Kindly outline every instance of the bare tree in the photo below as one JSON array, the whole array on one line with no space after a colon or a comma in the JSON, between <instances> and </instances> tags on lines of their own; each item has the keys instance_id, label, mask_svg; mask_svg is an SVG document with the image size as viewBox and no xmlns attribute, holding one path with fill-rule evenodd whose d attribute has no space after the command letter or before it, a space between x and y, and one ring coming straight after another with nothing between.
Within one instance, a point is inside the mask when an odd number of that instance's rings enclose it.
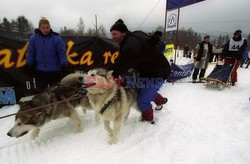
<instances>
[{"instance_id":1,"label":"bare tree","mask_svg":"<svg viewBox=\"0 0 250 164\"><path fill-rule=\"evenodd\" d=\"M86 35L91 36L96 35L96 30L91 28L92 27L88 28L87 33L86 31Z\"/></svg>"},{"instance_id":2,"label":"bare tree","mask_svg":"<svg viewBox=\"0 0 250 164\"><path fill-rule=\"evenodd\" d=\"M64 28L61 28L59 33L60 33L61 36L76 36L76 31L72 28L67 28L65 25Z\"/></svg>"},{"instance_id":3,"label":"bare tree","mask_svg":"<svg viewBox=\"0 0 250 164\"><path fill-rule=\"evenodd\" d=\"M80 36L84 36L85 30L85 25L82 17L79 18L79 23L77 25L78 29L77 30L77 35Z\"/></svg>"},{"instance_id":4,"label":"bare tree","mask_svg":"<svg viewBox=\"0 0 250 164\"><path fill-rule=\"evenodd\" d=\"M99 36L106 37L107 37L107 33L106 30L102 24L101 26L98 31L99 31Z\"/></svg>"}]
</instances>

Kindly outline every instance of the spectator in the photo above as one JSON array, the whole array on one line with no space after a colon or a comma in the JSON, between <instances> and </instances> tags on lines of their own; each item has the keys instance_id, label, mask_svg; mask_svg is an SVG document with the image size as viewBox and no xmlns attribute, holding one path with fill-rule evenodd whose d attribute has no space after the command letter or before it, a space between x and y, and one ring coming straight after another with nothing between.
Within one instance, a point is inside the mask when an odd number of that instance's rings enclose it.
<instances>
[{"instance_id":1,"label":"spectator","mask_svg":"<svg viewBox=\"0 0 250 164\"><path fill-rule=\"evenodd\" d=\"M242 37L241 35L242 31L240 30L238 30L234 32L234 34L233 38L228 41L225 45L222 52L222 57L225 58L224 65L234 65L234 69L232 71L231 78L232 86L235 86L235 84L237 81L237 70L241 62L241 60L243 56L243 52L245 51L247 44L247 40L243 38Z\"/></svg>"},{"instance_id":2,"label":"spectator","mask_svg":"<svg viewBox=\"0 0 250 164\"><path fill-rule=\"evenodd\" d=\"M163 33L160 31L155 31L153 35L151 37L150 35L150 40L153 44L157 44L155 45L157 46L161 53L162 54L164 55L166 44L162 39L162 37Z\"/></svg>"},{"instance_id":3,"label":"spectator","mask_svg":"<svg viewBox=\"0 0 250 164\"><path fill-rule=\"evenodd\" d=\"M241 61L240 67L243 67L243 64L246 63L246 62L248 58L248 52L250 52L246 49L243 54Z\"/></svg>"},{"instance_id":4,"label":"spectator","mask_svg":"<svg viewBox=\"0 0 250 164\"><path fill-rule=\"evenodd\" d=\"M183 55L183 57L189 57L189 49L188 45L185 45Z\"/></svg>"},{"instance_id":5,"label":"spectator","mask_svg":"<svg viewBox=\"0 0 250 164\"><path fill-rule=\"evenodd\" d=\"M139 89L137 101L138 101L138 105L142 113L142 120L147 121L153 124L154 122L153 107L152 109L151 101L155 102L157 106L162 106L168 99L164 98L157 92L163 84L164 80L169 76L170 70L170 66L166 58L161 54L159 50L155 44L150 43L150 38L146 34L141 31L137 32L130 32L127 28L123 21L120 18L110 29L113 41L118 45L119 49L119 55L114 64L110 66L110 69L114 70L114 76L122 75L126 73L130 68L133 68L140 73L140 78L158 78L163 79L159 81L155 81L155 86L148 88L141 88Z\"/></svg>"},{"instance_id":6,"label":"spectator","mask_svg":"<svg viewBox=\"0 0 250 164\"><path fill-rule=\"evenodd\" d=\"M248 59L246 60L246 64L247 64L245 68L248 68L250 63L250 51L248 51Z\"/></svg>"},{"instance_id":7,"label":"spectator","mask_svg":"<svg viewBox=\"0 0 250 164\"><path fill-rule=\"evenodd\" d=\"M214 57L212 58L214 58L213 62L218 62L218 58L219 54L217 51L215 54L214 52ZM215 48L218 52L219 47L217 44L215 47Z\"/></svg>"},{"instance_id":8,"label":"spectator","mask_svg":"<svg viewBox=\"0 0 250 164\"><path fill-rule=\"evenodd\" d=\"M202 77L203 78L205 74L206 70L208 66L208 62L212 62L210 61L212 60L210 56L212 55L213 51L213 46L214 45L210 44L210 35L209 37L208 35L204 37L204 41L203 41L196 46L194 53L195 64L195 68L192 76L193 82L196 82L198 74L199 74L199 80L200 82ZM199 72L200 70L200 74Z\"/></svg>"},{"instance_id":9,"label":"spectator","mask_svg":"<svg viewBox=\"0 0 250 164\"><path fill-rule=\"evenodd\" d=\"M35 34L32 35L29 41L28 48L28 54L26 62L28 68L30 69L34 69L36 74L37 80L40 84L39 89L43 89L49 85L57 84L58 83L60 79L61 71L66 67L68 62L67 63L66 49L65 45L58 33L53 32L53 30L51 29L49 21L46 18L42 17L39 22L39 28L35 30Z\"/></svg>"}]
</instances>

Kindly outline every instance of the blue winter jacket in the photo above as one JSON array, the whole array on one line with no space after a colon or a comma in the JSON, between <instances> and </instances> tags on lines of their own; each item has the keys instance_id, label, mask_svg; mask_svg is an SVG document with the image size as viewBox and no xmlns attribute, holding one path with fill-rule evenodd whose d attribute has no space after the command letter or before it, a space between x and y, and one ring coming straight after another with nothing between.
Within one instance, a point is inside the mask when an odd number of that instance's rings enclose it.
<instances>
[{"instance_id":1,"label":"blue winter jacket","mask_svg":"<svg viewBox=\"0 0 250 164\"><path fill-rule=\"evenodd\" d=\"M29 41L28 48L28 53L26 61L27 66L35 66L37 71L49 72L60 71L62 67L65 67L68 63L66 53L66 48L64 43L59 34L52 31L47 35L46 36L42 35L42 34L39 29L36 29L34 35L32 35Z\"/></svg>"}]
</instances>

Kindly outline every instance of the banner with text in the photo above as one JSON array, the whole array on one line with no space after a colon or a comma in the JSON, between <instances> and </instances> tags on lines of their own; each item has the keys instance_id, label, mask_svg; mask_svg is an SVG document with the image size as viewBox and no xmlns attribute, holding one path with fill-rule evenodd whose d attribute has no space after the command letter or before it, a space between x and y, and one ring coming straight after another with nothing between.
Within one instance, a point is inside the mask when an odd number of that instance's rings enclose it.
<instances>
[{"instance_id":1,"label":"banner with text","mask_svg":"<svg viewBox=\"0 0 250 164\"><path fill-rule=\"evenodd\" d=\"M167 44L165 48L165 53L164 54L166 57L171 56L175 55L174 54L174 44Z\"/></svg>"},{"instance_id":2,"label":"banner with text","mask_svg":"<svg viewBox=\"0 0 250 164\"><path fill-rule=\"evenodd\" d=\"M191 75L194 68L194 64L193 63L185 65L177 65L173 63L171 65L171 73L168 79L168 82L173 82L177 80L179 80L183 78L187 77Z\"/></svg>"},{"instance_id":3,"label":"banner with text","mask_svg":"<svg viewBox=\"0 0 250 164\"><path fill-rule=\"evenodd\" d=\"M44 82L40 81L37 81L33 74L25 67L26 63L27 48L28 44L28 40L30 36L26 36L18 33L0 31L0 105L11 104L15 104L21 97L25 96L32 95L39 92L38 87ZM106 38L96 37L74 37L69 36L67 37L62 37L65 43L67 50L66 48L67 57L69 64L67 71L62 73L65 75L76 70L85 70L85 71L94 67L107 67L109 63L113 63L119 54L115 46L111 40Z\"/></svg>"}]
</instances>

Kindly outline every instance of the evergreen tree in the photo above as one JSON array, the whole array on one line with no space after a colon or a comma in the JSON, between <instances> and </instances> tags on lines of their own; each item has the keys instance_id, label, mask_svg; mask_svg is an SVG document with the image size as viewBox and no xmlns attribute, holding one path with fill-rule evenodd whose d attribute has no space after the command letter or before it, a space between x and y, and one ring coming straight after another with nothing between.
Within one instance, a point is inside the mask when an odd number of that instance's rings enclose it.
<instances>
[{"instance_id":1,"label":"evergreen tree","mask_svg":"<svg viewBox=\"0 0 250 164\"><path fill-rule=\"evenodd\" d=\"M33 32L33 28L31 23L29 23L29 22L26 18L25 16L18 16L17 21L16 19L18 32L26 34L31 34Z\"/></svg>"},{"instance_id":2,"label":"evergreen tree","mask_svg":"<svg viewBox=\"0 0 250 164\"><path fill-rule=\"evenodd\" d=\"M217 43L218 46L221 47L222 47L223 43L223 39L221 34L218 38Z\"/></svg>"},{"instance_id":3,"label":"evergreen tree","mask_svg":"<svg viewBox=\"0 0 250 164\"><path fill-rule=\"evenodd\" d=\"M14 32L18 32L18 28L17 21L13 19L12 18L10 25L11 23L11 30L10 31Z\"/></svg>"},{"instance_id":4,"label":"evergreen tree","mask_svg":"<svg viewBox=\"0 0 250 164\"><path fill-rule=\"evenodd\" d=\"M1 24L2 24L1 30L6 31L11 31L11 25L7 18L5 17L4 16L3 21Z\"/></svg>"}]
</instances>

